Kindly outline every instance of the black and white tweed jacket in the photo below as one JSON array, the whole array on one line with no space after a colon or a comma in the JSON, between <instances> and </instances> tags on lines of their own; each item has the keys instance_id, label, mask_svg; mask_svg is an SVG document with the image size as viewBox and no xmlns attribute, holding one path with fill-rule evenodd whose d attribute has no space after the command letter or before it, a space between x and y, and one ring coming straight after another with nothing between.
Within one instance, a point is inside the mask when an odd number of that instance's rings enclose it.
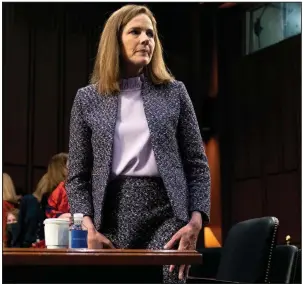
<instances>
[{"instance_id":1,"label":"black and white tweed jacket","mask_svg":"<svg viewBox=\"0 0 303 284\"><path fill-rule=\"evenodd\" d=\"M144 77L141 92L145 113L151 136L151 141L159 172L162 178L175 215L178 219L188 222L190 211L199 211L203 213L204 222L209 222L210 204L210 174L199 128L193 106L184 84L177 80L165 85L154 85L148 79ZM96 228L100 230L102 219L102 211L106 187L110 177L114 134L118 107L118 95L100 95L93 84L78 90L72 107L70 123L69 158L69 170L66 187L71 213L81 213L92 216Z\"/></svg>"}]
</instances>

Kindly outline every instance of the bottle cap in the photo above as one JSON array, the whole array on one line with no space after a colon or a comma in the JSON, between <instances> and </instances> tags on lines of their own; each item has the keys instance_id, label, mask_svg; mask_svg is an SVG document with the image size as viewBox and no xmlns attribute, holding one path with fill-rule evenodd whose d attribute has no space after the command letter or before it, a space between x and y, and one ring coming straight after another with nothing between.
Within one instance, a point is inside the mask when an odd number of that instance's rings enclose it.
<instances>
[{"instance_id":1,"label":"bottle cap","mask_svg":"<svg viewBox=\"0 0 303 284\"><path fill-rule=\"evenodd\" d=\"M81 213L74 213L73 216L74 219L83 219L83 214Z\"/></svg>"}]
</instances>

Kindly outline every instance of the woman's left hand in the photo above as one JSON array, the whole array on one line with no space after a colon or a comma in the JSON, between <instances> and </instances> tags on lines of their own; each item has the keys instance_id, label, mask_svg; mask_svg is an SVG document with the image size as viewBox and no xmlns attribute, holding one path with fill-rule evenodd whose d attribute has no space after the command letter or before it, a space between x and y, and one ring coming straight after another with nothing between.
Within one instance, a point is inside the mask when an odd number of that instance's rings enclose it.
<instances>
[{"instance_id":1,"label":"woman's left hand","mask_svg":"<svg viewBox=\"0 0 303 284\"><path fill-rule=\"evenodd\" d=\"M178 250L195 250L199 233L201 229L201 225L190 222L186 225L186 226L182 227L178 232L174 234L170 241L164 246L164 249L171 249L179 242ZM179 279L181 280L185 277L187 277L190 266L186 265L181 265L179 269ZM171 273L174 269L176 265L171 265L169 270ZM185 271L185 276L184 274Z\"/></svg>"}]
</instances>

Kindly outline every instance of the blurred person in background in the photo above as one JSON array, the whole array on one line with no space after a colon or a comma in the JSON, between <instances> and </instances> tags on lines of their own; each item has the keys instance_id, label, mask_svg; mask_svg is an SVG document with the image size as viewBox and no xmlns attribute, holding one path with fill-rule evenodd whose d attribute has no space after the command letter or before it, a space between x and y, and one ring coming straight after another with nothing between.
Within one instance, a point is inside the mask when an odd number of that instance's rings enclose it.
<instances>
[{"instance_id":1,"label":"blurred person in background","mask_svg":"<svg viewBox=\"0 0 303 284\"><path fill-rule=\"evenodd\" d=\"M18 221L18 232L13 242L13 247L31 247L34 243L44 239L44 230L43 223L46 218L47 204L48 199L51 194L60 183L60 182L66 178L67 171L66 167L67 159L67 153L59 153L52 157L48 165L47 173L40 179L34 192L24 196L20 205L20 211Z\"/></svg>"},{"instance_id":2,"label":"blurred person in background","mask_svg":"<svg viewBox=\"0 0 303 284\"><path fill-rule=\"evenodd\" d=\"M16 208L12 208L14 209L9 210L7 216L7 224L17 223L19 211L20 210Z\"/></svg>"},{"instance_id":3,"label":"blurred person in background","mask_svg":"<svg viewBox=\"0 0 303 284\"><path fill-rule=\"evenodd\" d=\"M19 213L19 209L15 208L8 210L7 219L6 233L7 235L7 247L12 247L13 245L13 241L17 233L17 222Z\"/></svg>"},{"instance_id":4,"label":"blurred person in background","mask_svg":"<svg viewBox=\"0 0 303 284\"><path fill-rule=\"evenodd\" d=\"M65 187L65 183L67 175L68 167L68 160L63 159L65 160L61 160L60 166L63 170L59 173L63 173L63 175L62 176L58 176L56 182L61 179L62 179L60 183L58 185L49 196L46 208L46 214L47 218L71 218L70 210L68 202L68 199Z\"/></svg>"},{"instance_id":5,"label":"blurred person in background","mask_svg":"<svg viewBox=\"0 0 303 284\"><path fill-rule=\"evenodd\" d=\"M9 212L15 208L16 208L20 205L18 203L20 198L16 195L15 187L11 177L6 173L3 173L3 196L2 217L2 235L3 245L6 246L8 238L7 237L7 227L6 229L7 224L8 212Z\"/></svg>"}]
</instances>

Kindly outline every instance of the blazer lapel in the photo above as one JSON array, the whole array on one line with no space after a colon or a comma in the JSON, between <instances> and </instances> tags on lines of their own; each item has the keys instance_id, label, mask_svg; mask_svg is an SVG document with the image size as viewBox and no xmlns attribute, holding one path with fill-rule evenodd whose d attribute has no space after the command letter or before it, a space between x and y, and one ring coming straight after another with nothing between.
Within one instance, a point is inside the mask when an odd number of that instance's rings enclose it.
<instances>
[{"instance_id":1,"label":"blazer lapel","mask_svg":"<svg viewBox=\"0 0 303 284\"><path fill-rule=\"evenodd\" d=\"M98 147L102 153L103 158L100 165L99 164L100 169L105 170L106 168L106 176L108 176L110 172L111 168L112 157L113 151L113 142L114 136L117 117L118 107L118 95L98 95L99 99L98 98L99 103L96 111L97 123L100 131L98 131L98 139L99 143Z\"/></svg>"},{"instance_id":2,"label":"blazer lapel","mask_svg":"<svg viewBox=\"0 0 303 284\"><path fill-rule=\"evenodd\" d=\"M153 85L149 82L147 78L144 78L142 88L142 97L145 114L148 125L150 132L151 142L160 174L164 172L165 163L163 160L164 154L161 152L166 150L165 145L167 144L166 129L166 122L164 117L162 113L165 108L167 104L164 97L161 94L161 88Z\"/></svg>"},{"instance_id":3,"label":"blazer lapel","mask_svg":"<svg viewBox=\"0 0 303 284\"><path fill-rule=\"evenodd\" d=\"M141 93L142 97L145 114L149 129L150 130L151 140L153 146L157 144L157 134L156 136L157 130L156 131L157 124L156 117L158 105L159 103L157 93L154 86L150 83L146 77L144 77L142 87Z\"/></svg>"},{"instance_id":4,"label":"blazer lapel","mask_svg":"<svg viewBox=\"0 0 303 284\"><path fill-rule=\"evenodd\" d=\"M176 198L176 189L179 187L178 178L183 179L176 176L176 171L172 166L172 149L178 149L173 136L176 132L178 112L178 107L174 106L169 97L168 91L163 89L161 86L156 86L145 80L142 89L142 98L146 117L150 132L151 142L157 165L159 173L164 183L166 191L176 216L178 216L178 210L183 208L181 203Z\"/></svg>"},{"instance_id":5,"label":"blazer lapel","mask_svg":"<svg viewBox=\"0 0 303 284\"><path fill-rule=\"evenodd\" d=\"M96 213L94 219L95 225L99 227L101 223L102 215L102 210L104 202L104 198L107 185L109 181L112 164L113 148L114 136L118 107L118 95L101 95L97 93L97 105L93 112L95 133L96 136L92 138L98 154L94 155L95 162L96 166L93 170L93 183L95 184L96 188L94 199L94 208L100 208L100 212Z\"/></svg>"}]
</instances>

